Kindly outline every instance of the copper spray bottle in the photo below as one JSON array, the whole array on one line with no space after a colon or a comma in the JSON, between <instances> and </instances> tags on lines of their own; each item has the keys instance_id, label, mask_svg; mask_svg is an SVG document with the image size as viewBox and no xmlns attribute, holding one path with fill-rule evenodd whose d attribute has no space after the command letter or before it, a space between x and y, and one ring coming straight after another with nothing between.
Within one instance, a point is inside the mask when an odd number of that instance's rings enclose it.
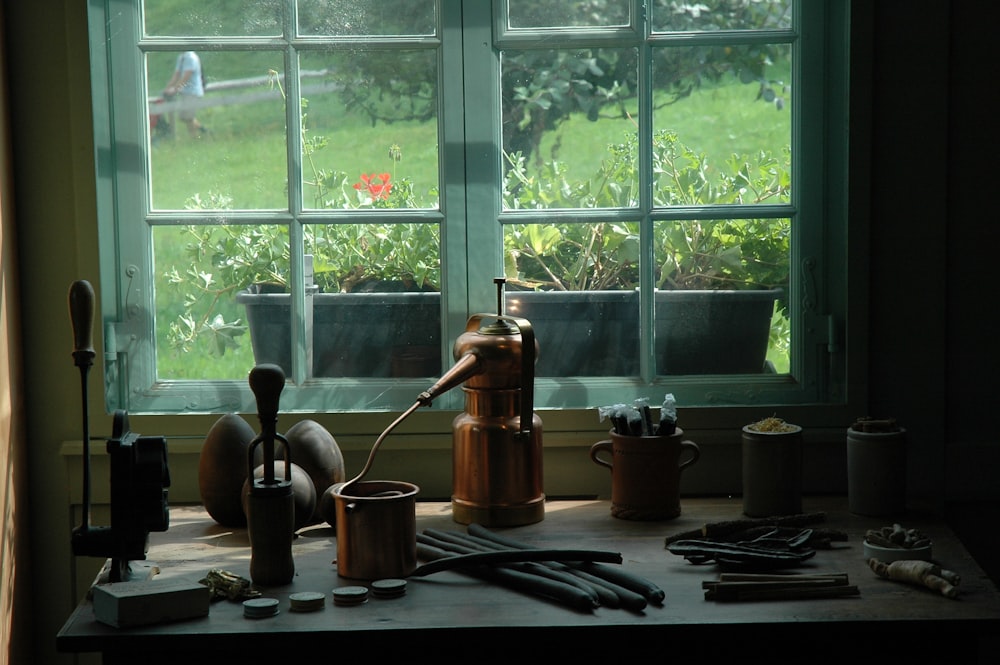
<instances>
[{"instance_id":1,"label":"copper spray bottle","mask_svg":"<svg viewBox=\"0 0 1000 665\"><path fill-rule=\"evenodd\" d=\"M544 500L542 477L542 421L533 411L534 371L537 349L533 328L528 320L504 315L503 278L497 278L498 303L497 314L476 314L469 318L465 332L457 338L453 350L456 364L430 388L421 395L420 402L427 405L436 396L464 382L465 408L453 421L453 486L452 503L453 519L460 524L476 523L486 526L516 526L540 522L544 517Z\"/></svg>"}]
</instances>

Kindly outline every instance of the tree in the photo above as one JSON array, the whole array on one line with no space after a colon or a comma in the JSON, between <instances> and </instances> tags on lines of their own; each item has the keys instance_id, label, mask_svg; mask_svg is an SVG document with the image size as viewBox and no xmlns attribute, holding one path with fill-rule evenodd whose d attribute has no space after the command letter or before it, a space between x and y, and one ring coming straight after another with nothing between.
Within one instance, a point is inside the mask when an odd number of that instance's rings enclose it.
<instances>
[{"instance_id":1,"label":"tree","mask_svg":"<svg viewBox=\"0 0 1000 665\"><path fill-rule=\"evenodd\" d=\"M543 133L553 130L573 113L582 113L594 121L627 113L625 103L636 95L638 55L636 48L591 46L579 48L529 48L504 51L501 55L501 111L504 152L536 158ZM429 52L423 56L412 51L375 50L350 54L348 58L331 57L331 71L346 107L365 112L373 123L431 119L436 111L436 68ZM653 80L659 105L676 104L704 84L720 82L729 76L757 87L756 98L783 108L782 82L769 79L768 68L776 60L778 44L740 44L735 40L726 44L656 47L653 52ZM652 30L666 32L708 32L789 27L791 0L710 0L695 3L655 0L649 10ZM434 11L429 1L396 0L368 5L355 5L350 17L323 10L335 0L316 0L308 5L312 13L299 21L324 34L344 34L365 25L379 25L380 34L421 34ZM534 0L513 5L509 23L514 27L595 26L628 24L624 0Z\"/></svg>"}]
</instances>

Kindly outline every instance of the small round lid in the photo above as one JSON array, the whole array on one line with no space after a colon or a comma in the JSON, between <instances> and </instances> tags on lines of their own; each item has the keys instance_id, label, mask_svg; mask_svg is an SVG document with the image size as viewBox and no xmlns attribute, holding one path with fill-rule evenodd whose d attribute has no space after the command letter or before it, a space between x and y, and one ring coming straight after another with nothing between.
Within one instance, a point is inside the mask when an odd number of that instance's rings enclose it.
<instances>
[{"instance_id":1,"label":"small round lid","mask_svg":"<svg viewBox=\"0 0 1000 665\"><path fill-rule=\"evenodd\" d=\"M375 596L381 598L390 598L405 595L407 583L405 579L390 578L386 579L377 580L371 583L371 593Z\"/></svg>"},{"instance_id":2,"label":"small round lid","mask_svg":"<svg viewBox=\"0 0 1000 665\"><path fill-rule=\"evenodd\" d=\"M325 595L319 592L309 591L293 593L289 596L290 606L290 610L297 612L307 612L319 610L324 607Z\"/></svg>"},{"instance_id":3,"label":"small round lid","mask_svg":"<svg viewBox=\"0 0 1000 665\"><path fill-rule=\"evenodd\" d=\"M243 605L244 611L244 616L248 618L262 618L276 615L279 611L278 607L279 603L277 599L271 598L255 598L244 601Z\"/></svg>"},{"instance_id":4,"label":"small round lid","mask_svg":"<svg viewBox=\"0 0 1000 665\"><path fill-rule=\"evenodd\" d=\"M333 589L333 598L335 603L339 605L351 605L363 603L367 600L368 594L368 589L363 586L346 586Z\"/></svg>"}]
</instances>

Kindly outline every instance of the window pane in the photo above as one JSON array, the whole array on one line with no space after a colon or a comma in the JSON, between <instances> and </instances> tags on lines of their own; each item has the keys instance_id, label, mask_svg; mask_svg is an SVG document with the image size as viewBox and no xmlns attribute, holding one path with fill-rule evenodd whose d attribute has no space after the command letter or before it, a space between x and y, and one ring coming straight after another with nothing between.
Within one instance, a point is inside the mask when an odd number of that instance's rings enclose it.
<instances>
[{"instance_id":1,"label":"window pane","mask_svg":"<svg viewBox=\"0 0 1000 665\"><path fill-rule=\"evenodd\" d=\"M377 2L358 2L354 0L298 0L298 30L304 35L346 36L367 35L434 35L436 25L434 0L381 0Z\"/></svg>"},{"instance_id":2,"label":"window pane","mask_svg":"<svg viewBox=\"0 0 1000 665\"><path fill-rule=\"evenodd\" d=\"M608 27L629 25L629 12L630 0L607 0L596 2L592 0L508 0L508 27L512 29L559 27Z\"/></svg>"},{"instance_id":3,"label":"window pane","mask_svg":"<svg viewBox=\"0 0 1000 665\"><path fill-rule=\"evenodd\" d=\"M229 0L225 3L209 2L202 0L144 0L145 33L150 36L269 36L282 34L283 0Z\"/></svg>"},{"instance_id":4,"label":"window pane","mask_svg":"<svg viewBox=\"0 0 1000 665\"><path fill-rule=\"evenodd\" d=\"M433 223L385 223L381 224L350 224L308 225L305 230L305 254L312 256L315 283L323 293L354 292L440 291L440 227Z\"/></svg>"},{"instance_id":5,"label":"window pane","mask_svg":"<svg viewBox=\"0 0 1000 665\"><path fill-rule=\"evenodd\" d=\"M671 47L656 49L654 65L654 188L654 201L657 206L720 203L774 203L790 201L791 107L788 85L791 62L790 45L780 45ZM698 68L697 77L690 75L691 65ZM689 72L680 79L679 71Z\"/></svg>"},{"instance_id":6,"label":"window pane","mask_svg":"<svg viewBox=\"0 0 1000 665\"><path fill-rule=\"evenodd\" d=\"M301 58L304 127L303 154L303 205L307 208L438 208L438 115L436 51L427 49L410 51L335 51L303 54Z\"/></svg>"},{"instance_id":7,"label":"window pane","mask_svg":"<svg viewBox=\"0 0 1000 665\"><path fill-rule=\"evenodd\" d=\"M512 224L504 226L504 249L508 282L517 286L533 290L587 290L632 289L638 286L639 235L638 224L633 222L575 223L566 222L561 224Z\"/></svg>"},{"instance_id":8,"label":"window pane","mask_svg":"<svg viewBox=\"0 0 1000 665\"><path fill-rule=\"evenodd\" d=\"M654 254L656 294L655 304L657 372L663 374L712 374L757 373L768 371L787 372L790 337L786 296L789 291L791 219L752 219L748 220L699 220L658 222L654 228Z\"/></svg>"},{"instance_id":9,"label":"window pane","mask_svg":"<svg viewBox=\"0 0 1000 665\"><path fill-rule=\"evenodd\" d=\"M732 0L707 0L699 3L662 2L650 4L652 31L659 32L776 29L790 29L792 21L792 0L769 0L746 2L732 2Z\"/></svg>"},{"instance_id":10,"label":"window pane","mask_svg":"<svg viewBox=\"0 0 1000 665\"><path fill-rule=\"evenodd\" d=\"M152 209L287 209L287 174L284 100L269 72L282 71L281 53L239 51L198 54L192 52L170 53L151 53L147 55L150 179ZM205 86L185 87L176 92L168 87L176 70L194 66L195 79L199 62L208 77Z\"/></svg>"},{"instance_id":11,"label":"window pane","mask_svg":"<svg viewBox=\"0 0 1000 665\"><path fill-rule=\"evenodd\" d=\"M507 291L506 296L506 311L507 315L524 317L530 321L538 344L538 353L535 376L636 376L639 369L639 307L638 292L634 290L609 291L541 291L527 292Z\"/></svg>"},{"instance_id":12,"label":"window pane","mask_svg":"<svg viewBox=\"0 0 1000 665\"><path fill-rule=\"evenodd\" d=\"M254 358L246 330L247 311L238 301L238 293L256 284L271 283L268 291L283 291L289 275L288 232L283 226L157 226L152 229L155 287L157 374L160 379L245 379L247 373L254 365ZM290 310L286 304L284 315L273 317L274 329L271 334L281 334L287 340L290 333Z\"/></svg>"},{"instance_id":13,"label":"window pane","mask_svg":"<svg viewBox=\"0 0 1000 665\"><path fill-rule=\"evenodd\" d=\"M386 377L391 376L434 376L441 373L440 230L438 224L420 223L366 224L309 225L306 229L306 253L311 256L318 292L313 300L313 357L314 376Z\"/></svg>"},{"instance_id":14,"label":"window pane","mask_svg":"<svg viewBox=\"0 0 1000 665\"><path fill-rule=\"evenodd\" d=\"M277 363L291 375L291 297L288 292L289 270L288 230L282 226L223 225L219 226L160 226L153 229L155 255L158 373L162 379L208 379L241 378L257 363ZM306 309L307 348L311 345L313 375L362 377L431 376L441 374L439 230L437 224L353 225L307 226L306 253L311 257L315 283L307 288Z\"/></svg>"},{"instance_id":15,"label":"window pane","mask_svg":"<svg viewBox=\"0 0 1000 665\"><path fill-rule=\"evenodd\" d=\"M501 54L502 114L502 140L504 156L504 209L634 207L638 202L638 169L636 159L636 101L634 96L637 67L637 51L633 49L586 49L582 50L551 50L505 51Z\"/></svg>"},{"instance_id":16,"label":"window pane","mask_svg":"<svg viewBox=\"0 0 1000 665\"><path fill-rule=\"evenodd\" d=\"M504 225L505 272L508 280L507 314L525 317L531 322L540 348L536 374L540 376L601 375L635 375L638 371L639 336L638 265L639 253L638 224L633 222L591 224L575 223Z\"/></svg>"},{"instance_id":17,"label":"window pane","mask_svg":"<svg viewBox=\"0 0 1000 665\"><path fill-rule=\"evenodd\" d=\"M320 377L434 377L442 374L440 331L440 294L436 292L360 292L356 293L320 293L315 296L313 313L314 375Z\"/></svg>"}]
</instances>

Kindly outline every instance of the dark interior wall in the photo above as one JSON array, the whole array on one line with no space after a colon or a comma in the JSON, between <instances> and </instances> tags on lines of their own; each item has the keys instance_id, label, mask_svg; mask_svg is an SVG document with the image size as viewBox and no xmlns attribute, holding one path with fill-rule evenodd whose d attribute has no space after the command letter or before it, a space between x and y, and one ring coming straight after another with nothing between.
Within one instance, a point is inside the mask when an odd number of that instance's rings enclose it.
<instances>
[{"instance_id":1,"label":"dark interior wall","mask_svg":"<svg viewBox=\"0 0 1000 665\"><path fill-rule=\"evenodd\" d=\"M991 99L998 76L998 62L990 53L1000 9L996 3L943 2L939 0L881 1L857 9L871 14L871 34L855 38L870 39L871 64L855 63L871 76L871 97L859 105L870 108L870 215L868 220L869 346L869 393L871 414L895 415L910 429L910 483L922 495L952 500L1000 498L1000 485L994 480L1000 447L992 422L992 381L1000 367L995 343L998 314L988 290L998 235L991 157L996 154L997 136Z\"/></svg>"},{"instance_id":2,"label":"dark interior wall","mask_svg":"<svg viewBox=\"0 0 1000 665\"><path fill-rule=\"evenodd\" d=\"M950 168L957 166L948 162L949 95L932 89L948 85L950 4L934 0L917 0L913 2L872 2L871 108L871 209L869 219L869 390L871 415L896 417L910 429L910 482L922 495L931 496L943 488L946 384L948 357L944 350L949 325L944 312L947 294L948 274L945 245L949 221L947 184Z\"/></svg>"},{"instance_id":3,"label":"dark interior wall","mask_svg":"<svg viewBox=\"0 0 1000 665\"><path fill-rule=\"evenodd\" d=\"M963 488L992 488L991 498L998 498L997 457L1000 440L996 425L996 383L1000 367L998 344L1000 313L992 287L997 284L996 269L1000 247L1000 213L997 208L998 190L995 174L998 152L998 116L995 87L1000 83L1000 58L996 57L997 27L1000 23L999 3L951 2L949 6L952 29L949 42L947 87L930 84L926 94L948 98L947 152L947 230L931 239L937 248L936 261L920 271L927 279L946 283L945 306L929 315L948 320L945 354L947 358L945 425L950 449L951 494L961 497ZM938 171L932 161L928 169Z\"/></svg>"}]
</instances>

